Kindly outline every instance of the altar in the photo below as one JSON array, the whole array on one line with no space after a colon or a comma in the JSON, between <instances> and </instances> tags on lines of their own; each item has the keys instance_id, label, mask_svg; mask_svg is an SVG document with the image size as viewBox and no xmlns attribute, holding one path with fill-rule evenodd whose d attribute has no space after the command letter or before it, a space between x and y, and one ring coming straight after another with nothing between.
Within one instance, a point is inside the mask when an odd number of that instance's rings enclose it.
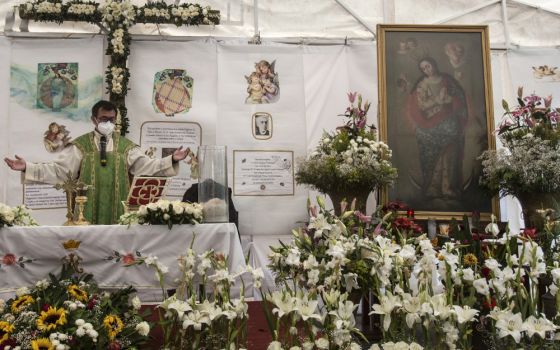
<instances>
[{"instance_id":1,"label":"altar","mask_svg":"<svg viewBox=\"0 0 560 350\"><path fill-rule=\"evenodd\" d=\"M14 227L0 228L0 298L10 297L18 288L31 286L51 273L56 275L60 272L63 260L74 259L85 272L93 274L100 288L122 288L130 285L136 288L143 302L161 301L162 291L153 269L143 264L135 264L149 257L157 257L160 262L169 268L169 272L165 275L165 288L174 288L174 280L179 277L177 259L184 255L191 246L196 254L200 254L211 249L227 257L227 265L231 273L245 270L246 265L236 226L232 223L218 224L176 225L171 229L164 225L134 225L129 227L120 225Z\"/></svg>"}]
</instances>

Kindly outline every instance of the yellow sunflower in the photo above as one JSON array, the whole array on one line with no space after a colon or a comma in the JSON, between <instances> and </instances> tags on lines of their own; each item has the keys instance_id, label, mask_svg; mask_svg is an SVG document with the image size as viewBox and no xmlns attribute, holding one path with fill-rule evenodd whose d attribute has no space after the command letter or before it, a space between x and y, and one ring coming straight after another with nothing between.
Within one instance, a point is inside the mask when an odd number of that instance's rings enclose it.
<instances>
[{"instance_id":1,"label":"yellow sunflower","mask_svg":"<svg viewBox=\"0 0 560 350\"><path fill-rule=\"evenodd\" d=\"M32 296L28 295L22 295L12 303L11 308L12 313L16 314L23 310L26 306L34 302L34 300Z\"/></svg>"},{"instance_id":2,"label":"yellow sunflower","mask_svg":"<svg viewBox=\"0 0 560 350\"><path fill-rule=\"evenodd\" d=\"M120 318L116 315L110 314L104 318L103 324L107 331L109 336L109 339L112 340L117 336L117 334L121 332L123 328L123 323Z\"/></svg>"},{"instance_id":3,"label":"yellow sunflower","mask_svg":"<svg viewBox=\"0 0 560 350\"><path fill-rule=\"evenodd\" d=\"M59 326L61 326L67 323L66 312L64 308L57 308L49 307L47 311L42 311L39 317L36 322L38 329L44 332L49 332L56 329Z\"/></svg>"},{"instance_id":4,"label":"yellow sunflower","mask_svg":"<svg viewBox=\"0 0 560 350\"><path fill-rule=\"evenodd\" d=\"M87 302L89 299L87 292L81 289L76 285L73 284L69 286L68 285L67 290L70 296L71 296L75 299L83 302Z\"/></svg>"},{"instance_id":5,"label":"yellow sunflower","mask_svg":"<svg viewBox=\"0 0 560 350\"><path fill-rule=\"evenodd\" d=\"M14 331L14 327L13 325L9 323L4 321L0 321L0 345L1 345L6 341L8 340L10 334Z\"/></svg>"},{"instance_id":6,"label":"yellow sunflower","mask_svg":"<svg viewBox=\"0 0 560 350\"><path fill-rule=\"evenodd\" d=\"M477 265L478 261L477 257L473 254L471 253L467 253L463 258L463 262L464 264L469 266L473 266Z\"/></svg>"},{"instance_id":7,"label":"yellow sunflower","mask_svg":"<svg viewBox=\"0 0 560 350\"><path fill-rule=\"evenodd\" d=\"M40 339L32 340L31 345L33 350L55 350L55 346L52 344L48 338L38 338Z\"/></svg>"}]
</instances>

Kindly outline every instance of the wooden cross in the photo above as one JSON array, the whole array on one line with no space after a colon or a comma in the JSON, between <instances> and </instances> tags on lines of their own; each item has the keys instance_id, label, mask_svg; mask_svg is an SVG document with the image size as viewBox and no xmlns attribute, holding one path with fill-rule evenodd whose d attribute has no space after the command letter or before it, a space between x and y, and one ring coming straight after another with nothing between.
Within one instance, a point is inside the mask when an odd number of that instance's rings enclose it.
<instances>
[{"instance_id":1,"label":"wooden cross","mask_svg":"<svg viewBox=\"0 0 560 350\"><path fill-rule=\"evenodd\" d=\"M135 6L128 0L104 0L103 6L96 2L88 0L32 0L19 5L18 10L21 19L48 22L62 23L66 21L72 21L92 23L98 25L103 33L108 35L108 46L105 53L111 57L109 65L105 72L105 80L110 101L114 103L120 116L120 128L122 136L127 133L129 124L125 102L130 74L127 64L131 39L129 28L137 23L146 24L174 24L178 27L182 26L220 24L220 12L209 7L203 7L197 4L181 4L177 1L171 6L162 1L151 1L140 7Z\"/></svg>"}]
</instances>

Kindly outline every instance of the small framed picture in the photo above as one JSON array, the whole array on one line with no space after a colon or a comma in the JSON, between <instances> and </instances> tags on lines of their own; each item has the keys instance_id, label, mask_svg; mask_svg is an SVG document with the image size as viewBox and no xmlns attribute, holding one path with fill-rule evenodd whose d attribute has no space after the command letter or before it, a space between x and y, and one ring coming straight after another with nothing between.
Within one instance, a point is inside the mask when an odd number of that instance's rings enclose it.
<instances>
[{"instance_id":1,"label":"small framed picture","mask_svg":"<svg viewBox=\"0 0 560 350\"><path fill-rule=\"evenodd\" d=\"M273 123L271 114L264 112L255 112L252 117L252 125L253 135L255 139L262 140L266 140L272 138L273 128Z\"/></svg>"}]
</instances>

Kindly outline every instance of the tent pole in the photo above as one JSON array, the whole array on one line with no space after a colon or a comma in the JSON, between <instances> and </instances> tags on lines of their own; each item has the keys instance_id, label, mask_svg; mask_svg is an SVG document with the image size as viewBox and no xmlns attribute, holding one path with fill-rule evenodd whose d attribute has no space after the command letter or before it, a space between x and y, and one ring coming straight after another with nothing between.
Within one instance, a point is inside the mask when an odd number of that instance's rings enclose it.
<instances>
[{"instance_id":1,"label":"tent pole","mask_svg":"<svg viewBox=\"0 0 560 350\"><path fill-rule=\"evenodd\" d=\"M253 4L254 24L254 33L255 37L259 36L260 35L259 26L258 6L258 0L253 0Z\"/></svg>"},{"instance_id":2,"label":"tent pole","mask_svg":"<svg viewBox=\"0 0 560 350\"><path fill-rule=\"evenodd\" d=\"M375 28L372 27L368 24L356 13L353 10L340 0L336 0L334 1L338 4L352 16L363 26L370 32L373 34L374 38L376 37L376 33Z\"/></svg>"},{"instance_id":3,"label":"tent pole","mask_svg":"<svg viewBox=\"0 0 560 350\"><path fill-rule=\"evenodd\" d=\"M510 46L511 42L510 43L509 27L509 23L507 11L507 0L501 0L502 19L504 31L505 46L507 50Z\"/></svg>"}]
</instances>

